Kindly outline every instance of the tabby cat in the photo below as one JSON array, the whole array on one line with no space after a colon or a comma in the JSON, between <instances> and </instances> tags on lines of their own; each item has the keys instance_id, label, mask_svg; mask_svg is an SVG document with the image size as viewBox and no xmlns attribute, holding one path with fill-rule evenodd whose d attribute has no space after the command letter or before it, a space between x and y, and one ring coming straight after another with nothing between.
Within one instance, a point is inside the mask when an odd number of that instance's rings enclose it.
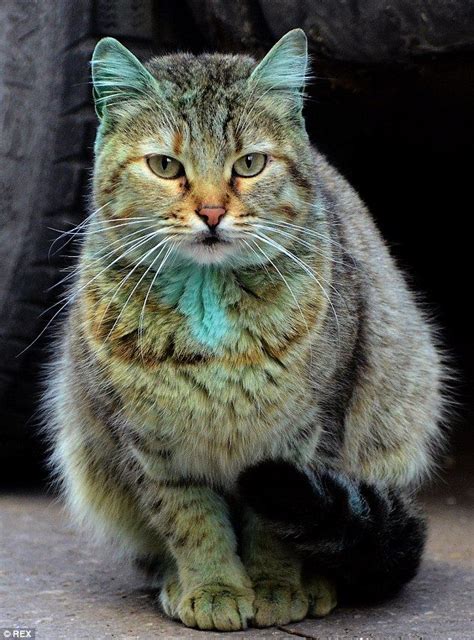
<instances>
[{"instance_id":1,"label":"tabby cat","mask_svg":"<svg viewBox=\"0 0 474 640\"><path fill-rule=\"evenodd\" d=\"M93 212L79 229L85 238L69 298L70 311L51 370L46 404L53 451L52 459L67 503L78 519L143 565L156 568L160 605L169 616L199 629L238 630L250 624L262 627L328 614L352 579L345 546L360 547L375 528L388 537L389 572L398 573L396 546L413 530L390 520L414 522L418 544L404 556L411 568L395 581L400 584L414 573L422 547L423 524L411 505L411 491L429 471L440 436L442 366L431 330L365 208L353 190L309 142L302 113L308 60L305 33L295 29L282 38L259 63L247 56L178 54L153 58L144 65L112 37L99 41L92 59L94 98L99 119L93 180ZM367 562L367 575L363 566L354 567L354 577L376 593L380 577ZM286 497L282 475L301 493L301 501ZM322 498L318 482L330 496L338 494L337 509L330 509Z\"/></svg>"}]
</instances>

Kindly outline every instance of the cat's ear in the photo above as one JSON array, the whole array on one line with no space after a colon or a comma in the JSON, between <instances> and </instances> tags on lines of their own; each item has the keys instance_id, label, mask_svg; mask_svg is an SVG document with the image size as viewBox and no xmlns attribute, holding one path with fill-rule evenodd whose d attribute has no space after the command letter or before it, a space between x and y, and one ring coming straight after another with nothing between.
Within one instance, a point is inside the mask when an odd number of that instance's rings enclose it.
<instances>
[{"instance_id":1,"label":"cat's ear","mask_svg":"<svg viewBox=\"0 0 474 640\"><path fill-rule=\"evenodd\" d=\"M295 29L290 31L277 42L253 71L250 77L250 83L256 83L269 90L274 90L293 97L297 105L301 108L304 88L308 78L308 51L306 35L302 29Z\"/></svg>"},{"instance_id":2,"label":"cat's ear","mask_svg":"<svg viewBox=\"0 0 474 640\"><path fill-rule=\"evenodd\" d=\"M103 118L107 111L130 100L142 97L157 87L157 82L138 59L125 47L113 38L107 37L100 40L96 46L91 60L93 87L93 93L96 112L100 120Z\"/></svg>"}]
</instances>

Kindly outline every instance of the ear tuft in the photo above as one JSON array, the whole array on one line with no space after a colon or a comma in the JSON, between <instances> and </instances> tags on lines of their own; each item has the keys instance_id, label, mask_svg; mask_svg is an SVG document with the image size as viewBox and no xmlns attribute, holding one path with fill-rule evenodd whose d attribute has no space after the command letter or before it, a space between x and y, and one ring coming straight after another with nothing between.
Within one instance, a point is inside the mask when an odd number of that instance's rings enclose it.
<instances>
[{"instance_id":1,"label":"ear tuft","mask_svg":"<svg viewBox=\"0 0 474 640\"><path fill-rule=\"evenodd\" d=\"M298 99L296 103L301 107L303 94L305 85L308 80L308 56L306 35L302 29L295 29L290 31L277 42L253 71L250 77L250 82L258 84L269 89L291 94Z\"/></svg>"},{"instance_id":2,"label":"ear tuft","mask_svg":"<svg viewBox=\"0 0 474 640\"><path fill-rule=\"evenodd\" d=\"M100 40L94 50L91 62L94 98L95 106L98 117L102 119L108 110L124 101L141 97L156 85L156 81L137 58L125 47L114 38L107 37Z\"/></svg>"}]
</instances>

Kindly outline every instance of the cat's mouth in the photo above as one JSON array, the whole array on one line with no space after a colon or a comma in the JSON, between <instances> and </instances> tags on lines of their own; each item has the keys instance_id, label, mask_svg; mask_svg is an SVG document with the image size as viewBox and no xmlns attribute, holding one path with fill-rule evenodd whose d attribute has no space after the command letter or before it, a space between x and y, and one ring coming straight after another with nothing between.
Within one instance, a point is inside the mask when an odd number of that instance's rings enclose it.
<instances>
[{"instance_id":1,"label":"cat's mouth","mask_svg":"<svg viewBox=\"0 0 474 640\"><path fill-rule=\"evenodd\" d=\"M230 255L234 253L235 249L235 243L233 238L226 237L223 233L216 230L196 234L189 242L181 244L181 250L190 255L193 259L199 263L206 264L219 263L223 261Z\"/></svg>"},{"instance_id":2,"label":"cat's mouth","mask_svg":"<svg viewBox=\"0 0 474 640\"><path fill-rule=\"evenodd\" d=\"M195 239L193 244L198 245L204 246L211 247L218 245L230 244L230 241L228 239L224 238L222 234L215 230L212 230L207 233L201 235Z\"/></svg>"},{"instance_id":3,"label":"cat's mouth","mask_svg":"<svg viewBox=\"0 0 474 640\"><path fill-rule=\"evenodd\" d=\"M227 244L230 242L227 240L223 239L223 238L216 235L208 235L203 238L200 242L202 244L206 246L211 246L219 244Z\"/></svg>"}]
</instances>

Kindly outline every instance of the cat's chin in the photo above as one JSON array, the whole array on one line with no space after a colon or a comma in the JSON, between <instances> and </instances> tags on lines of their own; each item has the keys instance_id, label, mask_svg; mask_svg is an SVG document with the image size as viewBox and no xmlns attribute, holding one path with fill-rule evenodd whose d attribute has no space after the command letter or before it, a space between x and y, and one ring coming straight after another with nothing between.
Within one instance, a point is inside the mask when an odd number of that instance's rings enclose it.
<instances>
[{"instance_id":1,"label":"cat's chin","mask_svg":"<svg viewBox=\"0 0 474 640\"><path fill-rule=\"evenodd\" d=\"M195 263L200 265L223 264L233 259L238 252L238 243L231 240L225 240L222 238L213 238L207 237L191 242L182 243L178 250L180 254L191 260Z\"/></svg>"},{"instance_id":2,"label":"cat's chin","mask_svg":"<svg viewBox=\"0 0 474 640\"><path fill-rule=\"evenodd\" d=\"M234 242L224 241L214 242L216 243L196 242L180 246L180 252L197 264L207 265L216 264L223 264L233 256L235 255L236 248Z\"/></svg>"}]
</instances>

